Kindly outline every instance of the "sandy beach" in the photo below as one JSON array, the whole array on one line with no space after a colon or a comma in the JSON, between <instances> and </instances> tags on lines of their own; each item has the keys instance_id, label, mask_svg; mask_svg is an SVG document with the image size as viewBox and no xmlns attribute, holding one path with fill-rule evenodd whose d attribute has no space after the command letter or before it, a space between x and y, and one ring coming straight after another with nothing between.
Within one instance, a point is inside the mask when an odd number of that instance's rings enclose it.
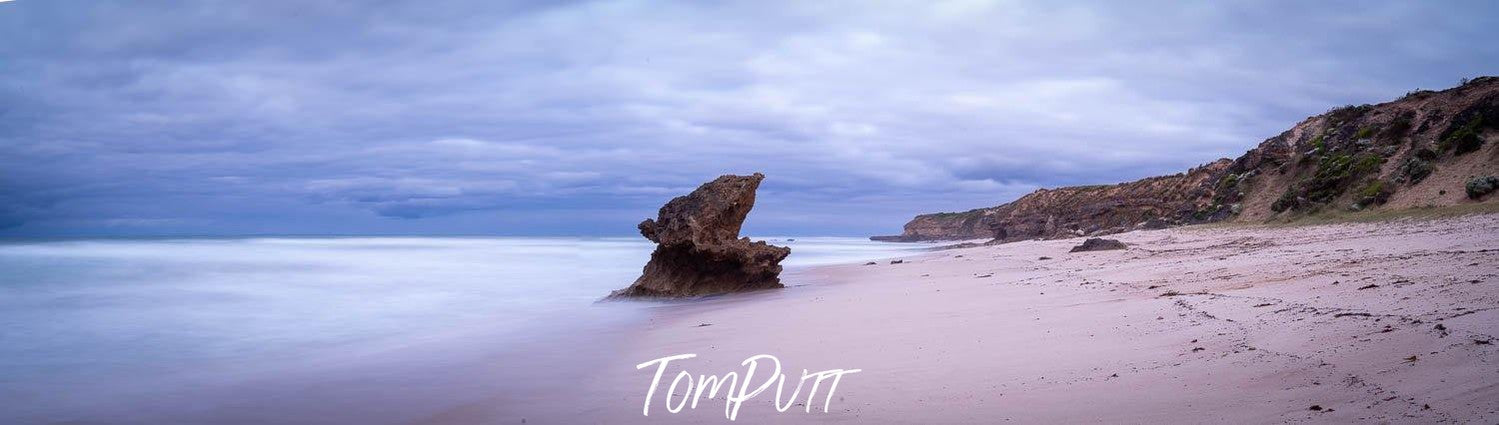
<instances>
[{"instance_id":1,"label":"sandy beach","mask_svg":"<svg viewBox=\"0 0 1499 425\"><path fill-rule=\"evenodd\" d=\"M663 306L643 329L630 329L623 353L598 366L584 393L527 409L530 423L726 423L724 397L702 398L697 407L670 414L661 398L673 375L684 370L694 375L744 372L740 362L755 354L772 354L781 361L793 385L801 370L862 369L844 377L825 414L820 394L807 414L804 399L784 413L775 411L773 390L745 402L736 421L746 423L1236 422L1490 422L1499 417L1499 371L1494 341L1499 329L1499 213L1458 218L1290 227L1192 227L1118 234L1128 250L1068 253L1081 239L1034 241L933 252L892 261L808 268L787 274L788 289ZM640 414L653 369L635 370L636 363L687 352L698 357L670 364L647 417Z\"/></svg>"}]
</instances>

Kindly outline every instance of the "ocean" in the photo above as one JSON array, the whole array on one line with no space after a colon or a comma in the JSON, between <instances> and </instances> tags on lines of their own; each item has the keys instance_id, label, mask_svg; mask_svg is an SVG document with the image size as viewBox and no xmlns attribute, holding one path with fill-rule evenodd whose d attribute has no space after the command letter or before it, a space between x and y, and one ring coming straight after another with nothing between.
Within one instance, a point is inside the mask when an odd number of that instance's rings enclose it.
<instances>
[{"instance_id":1,"label":"ocean","mask_svg":"<svg viewBox=\"0 0 1499 425\"><path fill-rule=\"evenodd\" d=\"M546 357L552 341L572 335L610 335L609 329L642 318L655 303L596 303L602 296L631 283L647 260L653 244L639 238L418 237L255 237L247 238L122 239L0 242L0 401L0 423L106 422L111 423L215 422L396 423L418 421L465 403L514 390L528 361ZM878 243L850 237L758 238L793 248L785 264L789 271L813 265L853 262L913 254L930 245Z\"/></svg>"}]
</instances>

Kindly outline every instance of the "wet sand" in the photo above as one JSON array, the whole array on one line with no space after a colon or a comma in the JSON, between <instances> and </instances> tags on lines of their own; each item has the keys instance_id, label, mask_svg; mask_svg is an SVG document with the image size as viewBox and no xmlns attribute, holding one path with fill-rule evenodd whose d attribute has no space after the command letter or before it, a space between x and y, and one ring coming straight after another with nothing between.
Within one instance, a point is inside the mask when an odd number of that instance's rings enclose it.
<instances>
[{"instance_id":1,"label":"wet sand","mask_svg":"<svg viewBox=\"0 0 1499 425\"><path fill-rule=\"evenodd\" d=\"M663 304L643 328L625 329L624 350L583 368L596 371L571 390L540 398L536 405L483 417L492 423L690 423L726 423L723 396L701 400L697 408L670 415L661 400L672 375L683 369L693 374L745 373L739 362L756 353L778 356L794 384L802 369L863 369L844 378L825 414L819 394L811 414L800 404L783 413L772 408L773 390L745 402L737 423L1235 422L1494 422L1499 416L1499 213L1450 219L1294 227L1199 227L1135 232L1112 236L1131 245L1128 250L1068 253L1082 239L1035 241L934 252L871 265L855 264L811 268L786 275L789 289L682 304ZM647 418L640 412L653 369L635 370L635 364L684 352L699 356L671 364Z\"/></svg>"}]
</instances>

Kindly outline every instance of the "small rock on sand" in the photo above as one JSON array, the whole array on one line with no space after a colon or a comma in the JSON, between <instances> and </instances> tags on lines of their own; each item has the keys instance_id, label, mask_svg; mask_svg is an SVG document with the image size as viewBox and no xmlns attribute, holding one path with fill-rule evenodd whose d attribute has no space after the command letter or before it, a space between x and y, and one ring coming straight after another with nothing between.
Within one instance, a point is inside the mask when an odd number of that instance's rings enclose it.
<instances>
[{"instance_id":1,"label":"small rock on sand","mask_svg":"<svg viewBox=\"0 0 1499 425\"><path fill-rule=\"evenodd\" d=\"M1080 245L1073 247L1069 252L1073 253L1078 252L1109 250L1117 250L1126 249L1127 245L1117 240L1098 238L1089 238Z\"/></svg>"}]
</instances>

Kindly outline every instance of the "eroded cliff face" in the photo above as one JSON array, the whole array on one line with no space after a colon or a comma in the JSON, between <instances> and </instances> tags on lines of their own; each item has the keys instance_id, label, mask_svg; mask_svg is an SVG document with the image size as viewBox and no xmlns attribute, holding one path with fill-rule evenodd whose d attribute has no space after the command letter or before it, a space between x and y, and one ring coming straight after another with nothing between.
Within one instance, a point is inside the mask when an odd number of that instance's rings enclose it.
<instances>
[{"instance_id":1,"label":"eroded cliff face","mask_svg":"<svg viewBox=\"0 0 1499 425\"><path fill-rule=\"evenodd\" d=\"M992 238L992 232L983 212L989 209L978 209L959 213L939 213L919 215L905 225L902 235L888 236L874 236L869 239L878 241L909 242L935 240L986 239Z\"/></svg>"},{"instance_id":2,"label":"eroded cliff face","mask_svg":"<svg viewBox=\"0 0 1499 425\"><path fill-rule=\"evenodd\" d=\"M1181 174L1150 178L1116 185L1073 187L1033 192L1014 202L997 207L990 216L990 227L994 240L1011 241L1041 238L1054 238L1117 233L1140 227L1153 227L1218 220L1231 214L1230 206L1213 202L1213 186L1231 163L1228 159L1221 159Z\"/></svg>"},{"instance_id":3,"label":"eroded cliff face","mask_svg":"<svg viewBox=\"0 0 1499 425\"><path fill-rule=\"evenodd\" d=\"M996 242L1115 233L1134 229L1228 220L1259 222L1277 219L1289 219L1331 211L1452 205L1494 199L1495 194L1470 199L1463 187L1467 182L1499 174L1499 113L1499 77L1481 77L1449 90L1412 92L1398 100L1378 105L1345 106L1307 119L1281 134L1270 138L1235 160L1221 159L1180 174L1111 185L1041 189L1007 204L957 213L923 214L906 224L902 235L871 238L890 241L948 240L991 238Z\"/></svg>"},{"instance_id":4,"label":"eroded cliff face","mask_svg":"<svg viewBox=\"0 0 1499 425\"><path fill-rule=\"evenodd\" d=\"M994 239L1000 241L1012 241L1039 238L1053 238L1115 233L1139 227L1162 227L1167 225L1210 221L1223 218L1231 213L1229 206L1213 203L1213 186L1233 162L1221 159L1181 174L1149 178L1123 184L1069 187L1038 190L1007 204L959 213L926 214L917 217L907 224L903 235L892 237L876 237L876 240L901 241L976 239Z\"/></svg>"},{"instance_id":5,"label":"eroded cliff face","mask_svg":"<svg viewBox=\"0 0 1499 425\"><path fill-rule=\"evenodd\" d=\"M725 175L702 185L689 194L672 199L660 209L656 219L647 219L637 226L644 237L658 244L641 276L629 287L614 292L607 298L670 297L687 297L784 287L777 278L782 269L779 264L790 252L789 248L770 245L762 241L753 242L739 236L740 228L755 203L755 193L764 176L758 173L749 176Z\"/></svg>"},{"instance_id":6,"label":"eroded cliff face","mask_svg":"<svg viewBox=\"0 0 1499 425\"><path fill-rule=\"evenodd\" d=\"M1492 143L1499 134L1499 77L1483 77L1445 91L1416 91L1392 102L1375 105L1345 106L1307 119L1281 134L1268 139L1236 160L1229 170L1222 195L1224 202L1242 203L1242 212L1232 219L1251 222L1298 217L1339 210L1388 209L1451 205L1486 201L1492 198L1468 199L1462 186L1474 178L1499 174L1499 143Z\"/></svg>"}]
</instances>

